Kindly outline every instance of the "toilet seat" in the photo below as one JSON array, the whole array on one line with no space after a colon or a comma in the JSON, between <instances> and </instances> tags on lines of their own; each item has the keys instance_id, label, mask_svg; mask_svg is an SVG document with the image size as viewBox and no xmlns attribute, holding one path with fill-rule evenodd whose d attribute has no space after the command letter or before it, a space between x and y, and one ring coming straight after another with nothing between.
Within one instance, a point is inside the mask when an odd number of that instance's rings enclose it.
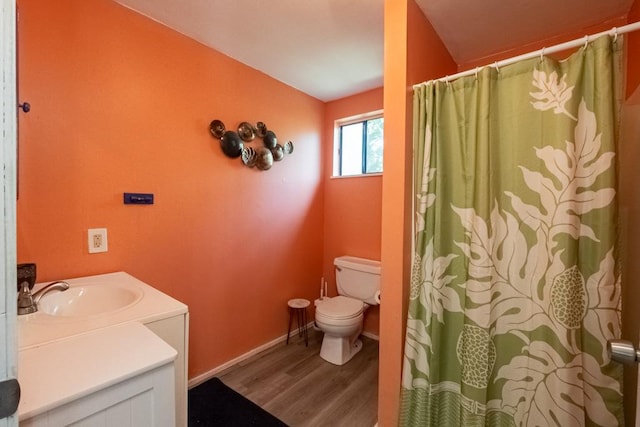
<instances>
[{"instance_id":1,"label":"toilet seat","mask_svg":"<svg viewBox=\"0 0 640 427\"><path fill-rule=\"evenodd\" d=\"M362 301L343 296L335 296L337 297L327 299L321 302L316 308L316 312L322 316L336 320L345 320L355 318L363 314L364 304Z\"/></svg>"}]
</instances>

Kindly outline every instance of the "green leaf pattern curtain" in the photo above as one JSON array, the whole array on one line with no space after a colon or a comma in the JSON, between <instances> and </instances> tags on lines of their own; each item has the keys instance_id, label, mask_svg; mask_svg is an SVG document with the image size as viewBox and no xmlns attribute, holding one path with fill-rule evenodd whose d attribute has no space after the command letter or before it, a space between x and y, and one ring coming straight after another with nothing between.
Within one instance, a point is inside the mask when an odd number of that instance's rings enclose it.
<instances>
[{"instance_id":1,"label":"green leaf pattern curtain","mask_svg":"<svg viewBox=\"0 0 640 427\"><path fill-rule=\"evenodd\" d=\"M414 254L402 382L401 425L430 426L622 426L621 368L607 358L606 340L620 337L620 275L617 261L616 146L620 95L622 38L605 36L591 41L563 62L540 56L500 68L486 67L471 76L448 82L429 81L414 92L415 226Z\"/></svg>"}]
</instances>

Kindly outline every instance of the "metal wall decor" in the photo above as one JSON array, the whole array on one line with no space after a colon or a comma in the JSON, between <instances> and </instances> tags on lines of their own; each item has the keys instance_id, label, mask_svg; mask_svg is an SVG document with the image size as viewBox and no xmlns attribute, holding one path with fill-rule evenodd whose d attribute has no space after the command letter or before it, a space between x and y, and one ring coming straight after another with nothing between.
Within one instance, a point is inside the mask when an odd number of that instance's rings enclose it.
<instances>
[{"instance_id":1,"label":"metal wall decor","mask_svg":"<svg viewBox=\"0 0 640 427\"><path fill-rule=\"evenodd\" d=\"M274 162L280 161L293 152L294 148L293 142L289 141L283 145L278 143L276 134L272 130L268 130L266 124L262 122L257 122L255 126L248 122L241 122L238 126L237 131L226 130L224 123L219 120L213 120L210 124L210 131L213 137L219 140L223 153L230 158L240 158L244 165L251 168L255 167L260 170L267 170L271 168ZM249 145L257 138L261 138L263 142L262 146L257 145L253 146Z\"/></svg>"}]
</instances>

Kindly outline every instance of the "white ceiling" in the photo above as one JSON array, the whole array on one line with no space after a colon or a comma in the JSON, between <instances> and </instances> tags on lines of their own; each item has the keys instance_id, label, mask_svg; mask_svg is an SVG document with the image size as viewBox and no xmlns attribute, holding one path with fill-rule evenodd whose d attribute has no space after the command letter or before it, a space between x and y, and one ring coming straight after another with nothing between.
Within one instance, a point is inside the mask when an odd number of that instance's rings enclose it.
<instances>
[{"instance_id":1,"label":"white ceiling","mask_svg":"<svg viewBox=\"0 0 640 427\"><path fill-rule=\"evenodd\" d=\"M272 77L323 101L328 101L382 86L383 82L383 0L115 0L126 6ZM415 0L442 39L455 61L461 64L512 48L626 15L635 0Z\"/></svg>"}]
</instances>

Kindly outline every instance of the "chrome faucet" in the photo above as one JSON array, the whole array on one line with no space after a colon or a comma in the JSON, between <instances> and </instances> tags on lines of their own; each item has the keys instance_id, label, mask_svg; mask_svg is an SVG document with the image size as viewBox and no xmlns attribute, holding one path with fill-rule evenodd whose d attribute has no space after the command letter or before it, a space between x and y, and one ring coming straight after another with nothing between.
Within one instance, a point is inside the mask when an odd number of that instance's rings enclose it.
<instances>
[{"instance_id":1,"label":"chrome faucet","mask_svg":"<svg viewBox=\"0 0 640 427\"><path fill-rule=\"evenodd\" d=\"M48 284L36 292L32 294L29 287L29 283L26 281L21 282L21 288L18 297L18 315L29 314L38 311L37 304L44 295L53 290L65 291L65 290L69 289L69 284L64 281L55 281Z\"/></svg>"},{"instance_id":2,"label":"chrome faucet","mask_svg":"<svg viewBox=\"0 0 640 427\"><path fill-rule=\"evenodd\" d=\"M44 295L53 290L57 290L64 291L68 290L70 286L67 282L63 281L54 281L44 286L44 287L37 291L32 295L35 303L37 304Z\"/></svg>"}]
</instances>

